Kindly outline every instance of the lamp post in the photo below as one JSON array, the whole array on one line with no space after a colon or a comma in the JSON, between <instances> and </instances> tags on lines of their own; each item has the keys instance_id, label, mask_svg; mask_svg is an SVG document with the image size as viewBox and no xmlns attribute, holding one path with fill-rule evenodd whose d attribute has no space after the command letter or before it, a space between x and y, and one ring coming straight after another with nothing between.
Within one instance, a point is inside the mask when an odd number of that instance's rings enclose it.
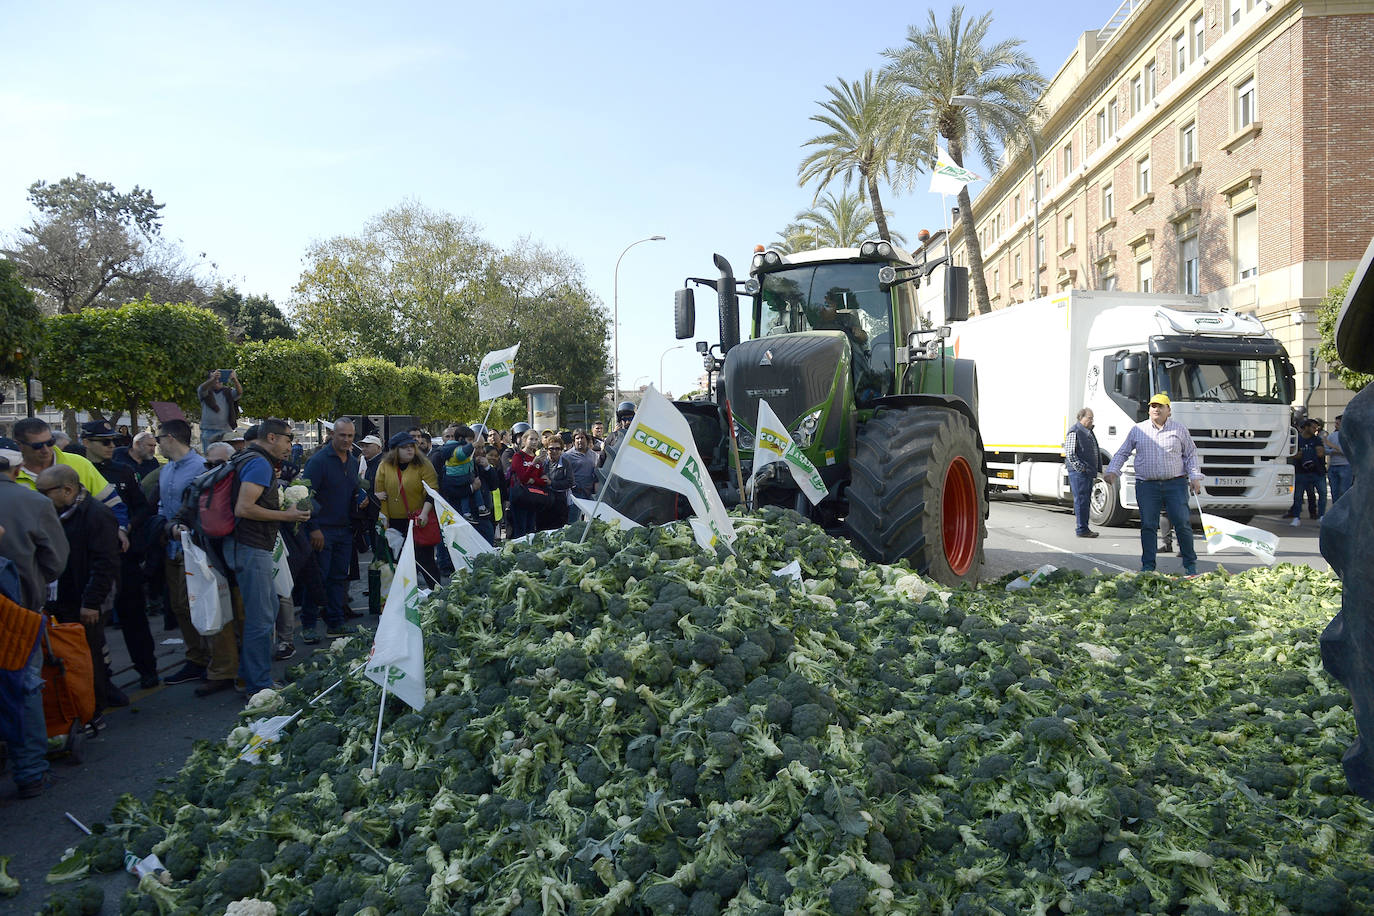
<instances>
[{"instance_id":1,"label":"lamp post","mask_svg":"<svg viewBox=\"0 0 1374 916\"><path fill-rule=\"evenodd\" d=\"M666 349L660 356L660 381L659 390L661 394L664 390L664 381L663 377L664 369L664 359L668 353L678 349L682 349L686 346L681 344Z\"/></svg>"},{"instance_id":2,"label":"lamp post","mask_svg":"<svg viewBox=\"0 0 1374 916\"><path fill-rule=\"evenodd\" d=\"M1020 114L1005 104L986 100L970 95L957 95L950 98L950 104L973 107L983 106L997 109L1016 118L1021 122L1031 151L1031 174L1033 186L1033 227L1032 250L1034 270L1032 287L1034 295L1030 298L1039 298L1040 282L1039 276L1041 267L1039 241L1040 234L1039 221L1040 198L1038 168L1038 152L1029 118Z\"/></svg>"},{"instance_id":3,"label":"lamp post","mask_svg":"<svg viewBox=\"0 0 1374 916\"><path fill-rule=\"evenodd\" d=\"M619 381L618 338L619 323L618 318L618 272L621 260L628 251L637 245L647 242L665 240L665 235L655 235L632 242L622 251L616 262L613 279L613 386L614 390L612 398L613 403L620 395Z\"/></svg>"}]
</instances>

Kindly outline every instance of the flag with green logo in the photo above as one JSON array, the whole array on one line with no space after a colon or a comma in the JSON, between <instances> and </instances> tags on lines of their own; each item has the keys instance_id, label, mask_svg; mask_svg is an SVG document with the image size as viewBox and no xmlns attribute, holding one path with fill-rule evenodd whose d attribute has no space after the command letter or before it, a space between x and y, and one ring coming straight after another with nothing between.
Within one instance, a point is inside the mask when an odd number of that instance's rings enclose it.
<instances>
[{"instance_id":1,"label":"flag with green logo","mask_svg":"<svg viewBox=\"0 0 1374 916\"><path fill-rule=\"evenodd\" d=\"M424 489L433 499L439 522L443 543L448 550L455 569L471 567L470 558L479 554L495 552L495 548L459 513L434 489L427 483L423 483Z\"/></svg>"},{"instance_id":2,"label":"flag with green logo","mask_svg":"<svg viewBox=\"0 0 1374 916\"><path fill-rule=\"evenodd\" d=\"M419 586L414 552L413 525L404 543L374 640L374 644L365 672L367 677L401 698L417 711L425 705L424 647L419 612Z\"/></svg>"},{"instance_id":3,"label":"flag with green logo","mask_svg":"<svg viewBox=\"0 0 1374 916\"><path fill-rule=\"evenodd\" d=\"M978 175L954 163L944 148L939 148L936 162L931 171L930 192L953 195L957 195L967 184L982 179Z\"/></svg>"},{"instance_id":4,"label":"flag with green logo","mask_svg":"<svg viewBox=\"0 0 1374 916\"><path fill-rule=\"evenodd\" d=\"M699 518L710 528L713 542L734 543L735 531L721 499L696 448L690 428L685 417L651 385L644 392L632 423L620 439L608 474L678 492L686 497Z\"/></svg>"},{"instance_id":5,"label":"flag with green logo","mask_svg":"<svg viewBox=\"0 0 1374 916\"><path fill-rule=\"evenodd\" d=\"M764 399L759 400L757 434L755 443L753 472L757 474L762 467L777 462L784 462L798 486L814 506L828 495L828 490L818 471L791 437L785 426Z\"/></svg>"},{"instance_id":6,"label":"flag with green logo","mask_svg":"<svg viewBox=\"0 0 1374 916\"><path fill-rule=\"evenodd\" d=\"M487 353L481 361L477 377L479 401L486 401L510 394L513 389L515 355L519 347L519 343L508 348Z\"/></svg>"}]
</instances>

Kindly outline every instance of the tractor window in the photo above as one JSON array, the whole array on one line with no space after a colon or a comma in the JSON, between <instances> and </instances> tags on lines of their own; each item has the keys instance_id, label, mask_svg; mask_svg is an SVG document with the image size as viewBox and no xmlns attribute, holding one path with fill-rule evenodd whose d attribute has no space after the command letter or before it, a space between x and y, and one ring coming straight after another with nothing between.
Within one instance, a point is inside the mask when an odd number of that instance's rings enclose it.
<instances>
[{"instance_id":1,"label":"tractor window","mask_svg":"<svg viewBox=\"0 0 1374 916\"><path fill-rule=\"evenodd\" d=\"M870 392L870 397L890 393L895 362L891 324L891 294L880 289L878 282L878 264L866 263L806 265L763 274L758 320L759 337L813 330L841 330L849 337L854 358L856 390Z\"/></svg>"}]
</instances>

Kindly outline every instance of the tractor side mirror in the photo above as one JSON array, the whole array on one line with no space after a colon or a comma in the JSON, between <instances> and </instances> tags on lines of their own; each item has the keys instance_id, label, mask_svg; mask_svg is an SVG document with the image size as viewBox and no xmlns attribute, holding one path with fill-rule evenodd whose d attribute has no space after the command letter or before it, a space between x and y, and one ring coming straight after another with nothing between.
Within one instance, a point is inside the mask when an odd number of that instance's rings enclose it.
<instances>
[{"instance_id":1,"label":"tractor side mirror","mask_svg":"<svg viewBox=\"0 0 1374 916\"><path fill-rule=\"evenodd\" d=\"M686 339L694 336L695 320L695 313L694 290L689 287L675 290L675 329L676 339Z\"/></svg>"},{"instance_id":2,"label":"tractor side mirror","mask_svg":"<svg viewBox=\"0 0 1374 916\"><path fill-rule=\"evenodd\" d=\"M968 267L949 266L945 271L944 284L945 320L951 322L967 320L969 315L969 282Z\"/></svg>"}]
</instances>

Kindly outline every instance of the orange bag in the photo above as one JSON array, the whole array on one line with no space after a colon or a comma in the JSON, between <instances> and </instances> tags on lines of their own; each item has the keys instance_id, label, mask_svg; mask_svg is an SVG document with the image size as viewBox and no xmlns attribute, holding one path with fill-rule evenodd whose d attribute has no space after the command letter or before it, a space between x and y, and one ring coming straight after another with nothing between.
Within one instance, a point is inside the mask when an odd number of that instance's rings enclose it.
<instances>
[{"instance_id":1,"label":"orange bag","mask_svg":"<svg viewBox=\"0 0 1374 916\"><path fill-rule=\"evenodd\" d=\"M41 614L17 604L0 594L0 669L16 671L26 667L37 639L42 620Z\"/></svg>"},{"instance_id":2,"label":"orange bag","mask_svg":"<svg viewBox=\"0 0 1374 916\"><path fill-rule=\"evenodd\" d=\"M43 633L44 662L43 669L43 704L49 738L68 734L74 722L87 723L94 717L95 701L92 659L86 637L85 628L81 623L59 623L49 617Z\"/></svg>"}]
</instances>

